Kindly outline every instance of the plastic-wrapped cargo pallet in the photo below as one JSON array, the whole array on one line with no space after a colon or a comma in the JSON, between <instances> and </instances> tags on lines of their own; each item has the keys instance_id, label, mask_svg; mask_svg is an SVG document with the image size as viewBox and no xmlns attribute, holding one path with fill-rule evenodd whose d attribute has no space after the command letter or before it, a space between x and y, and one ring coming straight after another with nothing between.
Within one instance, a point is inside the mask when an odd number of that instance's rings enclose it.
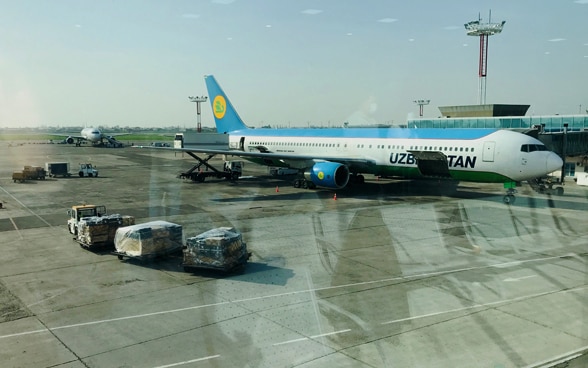
<instances>
[{"instance_id":1,"label":"plastic-wrapped cargo pallet","mask_svg":"<svg viewBox=\"0 0 588 368\"><path fill-rule=\"evenodd\" d=\"M154 221L120 228L116 232L115 240L114 242L117 253L133 257L150 256L164 255L178 251L183 247L183 230L181 225L164 221Z\"/></svg>"},{"instance_id":2,"label":"plastic-wrapped cargo pallet","mask_svg":"<svg viewBox=\"0 0 588 368\"><path fill-rule=\"evenodd\" d=\"M232 227L219 227L205 232L194 237L187 238L184 250L184 256L183 265L186 271L192 268L210 268L228 271L242 264L246 263L248 257L246 243L242 241L242 235Z\"/></svg>"},{"instance_id":3,"label":"plastic-wrapped cargo pallet","mask_svg":"<svg viewBox=\"0 0 588 368\"><path fill-rule=\"evenodd\" d=\"M77 241L86 246L112 245L114 241L116 232L119 227L129 226L135 224L135 218L132 216L116 214L111 215L87 217L80 220L78 227Z\"/></svg>"}]
</instances>

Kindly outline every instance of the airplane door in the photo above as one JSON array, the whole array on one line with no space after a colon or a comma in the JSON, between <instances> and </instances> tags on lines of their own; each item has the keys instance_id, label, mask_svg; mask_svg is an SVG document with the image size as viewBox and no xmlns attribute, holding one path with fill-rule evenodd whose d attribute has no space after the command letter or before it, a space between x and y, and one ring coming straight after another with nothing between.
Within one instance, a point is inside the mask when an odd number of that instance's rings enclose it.
<instances>
[{"instance_id":1,"label":"airplane door","mask_svg":"<svg viewBox=\"0 0 588 368\"><path fill-rule=\"evenodd\" d=\"M486 141L488 142L484 142L482 158L484 162L492 162L494 161L495 147L495 142L493 141Z\"/></svg>"}]
</instances>

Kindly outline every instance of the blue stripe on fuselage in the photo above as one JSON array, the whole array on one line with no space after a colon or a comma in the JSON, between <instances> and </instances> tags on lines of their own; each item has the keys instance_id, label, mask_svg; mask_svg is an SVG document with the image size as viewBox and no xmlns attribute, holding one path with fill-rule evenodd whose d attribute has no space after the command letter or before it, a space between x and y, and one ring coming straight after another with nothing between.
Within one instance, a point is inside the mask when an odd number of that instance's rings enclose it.
<instances>
[{"instance_id":1,"label":"blue stripe on fuselage","mask_svg":"<svg viewBox=\"0 0 588 368\"><path fill-rule=\"evenodd\" d=\"M232 131L228 134L235 136L286 137L293 137L300 138L309 137L332 138L357 138L416 139L447 139L470 140L478 139L489 135L497 131L496 129L462 129L456 128L448 129L426 128L422 129L402 128L336 128L314 129L262 129L248 129Z\"/></svg>"}]
</instances>

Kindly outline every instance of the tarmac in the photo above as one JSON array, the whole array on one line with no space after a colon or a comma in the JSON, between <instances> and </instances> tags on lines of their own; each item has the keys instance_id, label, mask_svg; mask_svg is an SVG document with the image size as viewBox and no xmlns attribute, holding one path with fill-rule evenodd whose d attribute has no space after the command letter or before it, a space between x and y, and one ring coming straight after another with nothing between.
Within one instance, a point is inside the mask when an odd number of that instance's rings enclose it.
<instances>
[{"instance_id":1,"label":"tarmac","mask_svg":"<svg viewBox=\"0 0 588 368\"><path fill-rule=\"evenodd\" d=\"M266 168L246 162L243 177L236 181L210 179L198 184L177 177L196 163L189 156L169 151L132 148L116 149L0 141L0 355L1 367L468 367L585 367L588 348L588 189L567 181L563 197L538 194L523 182L514 205L503 204L504 189L498 184L457 183L366 178L366 184L336 191L292 188L291 177L272 177ZM240 231L252 256L241 272L183 271L181 253L151 260L119 259L108 251L88 251L73 240L66 227L68 207L82 203L106 205L108 212L135 216L137 224L160 219L182 225L186 238L218 226L231 226ZM69 161L73 176L14 183L10 175L24 166ZM77 164L90 162L100 171L97 178L77 178Z\"/></svg>"}]
</instances>

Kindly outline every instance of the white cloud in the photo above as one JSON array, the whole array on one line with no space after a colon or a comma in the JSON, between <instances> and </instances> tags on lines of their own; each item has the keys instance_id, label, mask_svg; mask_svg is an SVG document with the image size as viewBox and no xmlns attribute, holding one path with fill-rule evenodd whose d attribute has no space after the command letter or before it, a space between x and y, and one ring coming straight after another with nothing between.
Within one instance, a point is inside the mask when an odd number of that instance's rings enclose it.
<instances>
[{"instance_id":1,"label":"white cloud","mask_svg":"<svg viewBox=\"0 0 588 368\"><path fill-rule=\"evenodd\" d=\"M556 38L548 40L550 42L559 42L567 40L564 38Z\"/></svg>"},{"instance_id":2,"label":"white cloud","mask_svg":"<svg viewBox=\"0 0 588 368\"><path fill-rule=\"evenodd\" d=\"M393 23L397 21L398 21L398 19L392 18L381 18L383 19L379 19L378 22L383 23Z\"/></svg>"},{"instance_id":3,"label":"white cloud","mask_svg":"<svg viewBox=\"0 0 588 368\"><path fill-rule=\"evenodd\" d=\"M200 17L200 15L198 14L186 13L181 15L182 18L191 19L196 19Z\"/></svg>"},{"instance_id":4,"label":"white cloud","mask_svg":"<svg viewBox=\"0 0 588 368\"><path fill-rule=\"evenodd\" d=\"M588 0L576 0L575 3L582 4L588 4Z\"/></svg>"},{"instance_id":5,"label":"white cloud","mask_svg":"<svg viewBox=\"0 0 588 368\"><path fill-rule=\"evenodd\" d=\"M303 10L301 13L309 15L315 15L319 14L323 12L322 10L314 9L305 9L307 10Z\"/></svg>"}]
</instances>

